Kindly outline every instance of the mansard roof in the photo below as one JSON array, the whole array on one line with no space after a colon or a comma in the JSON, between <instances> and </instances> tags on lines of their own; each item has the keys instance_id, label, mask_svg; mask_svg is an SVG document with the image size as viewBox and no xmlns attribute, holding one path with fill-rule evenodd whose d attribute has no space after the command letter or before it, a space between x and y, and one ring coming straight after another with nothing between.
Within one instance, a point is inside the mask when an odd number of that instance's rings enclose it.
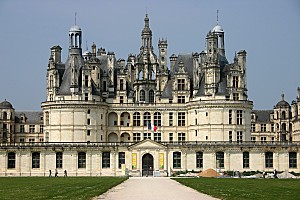
<instances>
[{"instance_id":1,"label":"mansard roof","mask_svg":"<svg viewBox=\"0 0 300 200\"><path fill-rule=\"evenodd\" d=\"M15 119L16 123L20 123L21 121L21 116L24 116L26 119L26 123L30 123L35 124L43 123L42 119L41 121L41 116L43 116L43 112L35 111L21 111L19 112L15 112Z\"/></svg>"},{"instance_id":2,"label":"mansard roof","mask_svg":"<svg viewBox=\"0 0 300 200\"><path fill-rule=\"evenodd\" d=\"M270 114L274 113L273 112L273 110L252 110L252 113L255 113L256 117L256 122L270 122Z\"/></svg>"}]
</instances>

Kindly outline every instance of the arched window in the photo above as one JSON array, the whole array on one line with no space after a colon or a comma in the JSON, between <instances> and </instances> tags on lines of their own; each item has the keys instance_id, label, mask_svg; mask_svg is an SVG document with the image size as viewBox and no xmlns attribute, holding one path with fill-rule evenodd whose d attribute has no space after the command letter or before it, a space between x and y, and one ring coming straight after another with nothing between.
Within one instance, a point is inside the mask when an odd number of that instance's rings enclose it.
<instances>
[{"instance_id":1,"label":"arched window","mask_svg":"<svg viewBox=\"0 0 300 200\"><path fill-rule=\"evenodd\" d=\"M7 113L5 112L3 112L3 120L7 120Z\"/></svg>"},{"instance_id":2,"label":"arched window","mask_svg":"<svg viewBox=\"0 0 300 200\"><path fill-rule=\"evenodd\" d=\"M282 111L282 119L286 119L286 112L284 111Z\"/></svg>"},{"instance_id":3,"label":"arched window","mask_svg":"<svg viewBox=\"0 0 300 200\"><path fill-rule=\"evenodd\" d=\"M135 112L133 115L133 126L140 126L140 113L139 112Z\"/></svg>"},{"instance_id":4,"label":"arched window","mask_svg":"<svg viewBox=\"0 0 300 200\"><path fill-rule=\"evenodd\" d=\"M286 131L286 123L282 123L282 131Z\"/></svg>"},{"instance_id":5,"label":"arched window","mask_svg":"<svg viewBox=\"0 0 300 200\"><path fill-rule=\"evenodd\" d=\"M148 126L148 122L151 123L151 116L149 112L145 112L143 118L143 124L144 126Z\"/></svg>"},{"instance_id":6,"label":"arched window","mask_svg":"<svg viewBox=\"0 0 300 200\"><path fill-rule=\"evenodd\" d=\"M161 126L161 113L159 112L155 112L154 115L154 125L157 126Z\"/></svg>"},{"instance_id":7,"label":"arched window","mask_svg":"<svg viewBox=\"0 0 300 200\"><path fill-rule=\"evenodd\" d=\"M154 103L154 92L155 91L151 90L149 92L149 103Z\"/></svg>"},{"instance_id":8,"label":"arched window","mask_svg":"<svg viewBox=\"0 0 300 200\"><path fill-rule=\"evenodd\" d=\"M78 168L86 168L86 153L84 152L79 152L78 155Z\"/></svg>"},{"instance_id":9,"label":"arched window","mask_svg":"<svg viewBox=\"0 0 300 200\"><path fill-rule=\"evenodd\" d=\"M145 92L146 91L142 90L140 92L140 101L145 101Z\"/></svg>"}]
</instances>

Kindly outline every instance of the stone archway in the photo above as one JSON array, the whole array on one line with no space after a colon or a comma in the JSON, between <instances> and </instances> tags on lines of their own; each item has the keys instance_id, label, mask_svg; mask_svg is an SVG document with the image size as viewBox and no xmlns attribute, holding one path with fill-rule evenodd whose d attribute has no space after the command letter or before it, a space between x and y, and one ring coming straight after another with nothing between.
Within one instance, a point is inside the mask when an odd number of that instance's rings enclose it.
<instances>
[{"instance_id":1,"label":"stone archway","mask_svg":"<svg viewBox=\"0 0 300 200\"><path fill-rule=\"evenodd\" d=\"M154 164L154 160L152 155L148 153L146 154L144 154L142 158L142 176L153 176L153 172L154 168L153 169Z\"/></svg>"}]
</instances>

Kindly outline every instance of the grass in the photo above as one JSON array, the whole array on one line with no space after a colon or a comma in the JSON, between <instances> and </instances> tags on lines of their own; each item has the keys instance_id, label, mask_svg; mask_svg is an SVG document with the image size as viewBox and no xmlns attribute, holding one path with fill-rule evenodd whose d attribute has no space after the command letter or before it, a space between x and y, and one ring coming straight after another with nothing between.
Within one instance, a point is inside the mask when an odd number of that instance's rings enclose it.
<instances>
[{"instance_id":1,"label":"grass","mask_svg":"<svg viewBox=\"0 0 300 200\"><path fill-rule=\"evenodd\" d=\"M182 184L192 188L201 192L212 196L218 198L228 200L241 200L239 199L247 200L256 199L271 200L278 199L283 200L300 199L300 179L249 179L227 178L172 178Z\"/></svg>"},{"instance_id":2,"label":"grass","mask_svg":"<svg viewBox=\"0 0 300 200\"><path fill-rule=\"evenodd\" d=\"M71 200L80 199L90 199L95 196L97 196L105 192L109 189L121 183L128 178L114 177L60 177L56 178L42 177L0 177L0 200L23 199L37 200L54 199L66 199Z\"/></svg>"}]
</instances>

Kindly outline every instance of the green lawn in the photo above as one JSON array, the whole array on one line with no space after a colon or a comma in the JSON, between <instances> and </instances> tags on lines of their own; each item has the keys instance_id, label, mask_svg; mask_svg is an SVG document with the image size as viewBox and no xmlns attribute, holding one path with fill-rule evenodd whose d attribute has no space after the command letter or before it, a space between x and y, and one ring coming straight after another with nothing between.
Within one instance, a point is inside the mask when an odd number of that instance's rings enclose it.
<instances>
[{"instance_id":1,"label":"green lawn","mask_svg":"<svg viewBox=\"0 0 300 200\"><path fill-rule=\"evenodd\" d=\"M9 200L26 199L35 200L39 199L43 200L48 199L65 199L71 200L80 199L90 199L95 196L97 196L105 192L109 189L119 184L128 178L114 177L60 177L56 178L52 177L51 178L47 177L0 177L0 200Z\"/></svg>"},{"instance_id":2,"label":"green lawn","mask_svg":"<svg viewBox=\"0 0 300 200\"><path fill-rule=\"evenodd\" d=\"M173 178L178 182L201 192L221 199L232 200L248 200L253 199L268 200L268 199L272 200L276 199L285 200L293 200L300 199L300 179L249 179L227 178Z\"/></svg>"}]
</instances>

